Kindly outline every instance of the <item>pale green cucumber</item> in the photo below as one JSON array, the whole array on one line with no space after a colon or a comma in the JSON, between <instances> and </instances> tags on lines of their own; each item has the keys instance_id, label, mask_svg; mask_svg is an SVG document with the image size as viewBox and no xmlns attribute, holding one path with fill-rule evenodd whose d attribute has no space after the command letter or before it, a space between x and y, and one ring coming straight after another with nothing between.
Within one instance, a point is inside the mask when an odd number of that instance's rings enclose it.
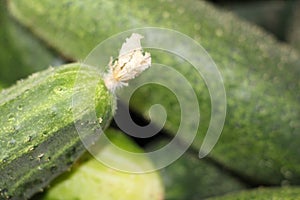
<instances>
[{"instance_id":1,"label":"pale green cucumber","mask_svg":"<svg viewBox=\"0 0 300 200\"><path fill-rule=\"evenodd\" d=\"M41 41L36 38L27 30L19 24L14 21L8 14L5 0L0 0L0 67L0 78L1 82L7 85L11 85L21 78L24 78L33 73L41 70L45 69L51 65L58 65L61 61L52 54Z\"/></svg>"},{"instance_id":2,"label":"pale green cucumber","mask_svg":"<svg viewBox=\"0 0 300 200\"><path fill-rule=\"evenodd\" d=\"M87 153L79 159L71 169L71 170L63 174L51 183L50 187L43 196L39 197L39 199L48 200L66 200L64 199L73 200L86 200L84 199L95 200L101 199L110 200L121 200L125 199L136 200L162 200L164 196L163 186L162 185L161 180L157 172L138 174L129 173L118 171L104 165L89 154ZM110 139L110 141L121 148L124 148L132 152L144 152L139 148L121 132L109 129L104 132ZM120 166L129 164L134 165L139 168L143 165L140 160L137 162L131 158L118 155L110 148L112 147L108 145L101 149L99 153L111 156L116 160L119 160ZM150 162L146 157L143 162L148 163Z\"/></svg>"},{"instance_id":3,"label":"pale green cucumber","mask_svg":"<svg viewBox=\"0 0 300 200\"><path fill-rule=\"evenodd\" d=\"M300 184L300 159L299 152L300 138L299 134L300 126L300 89L299 68L300 58L296 51L285 45L279 43L267 34L256 27L239 19L231 14L217 9L206 2L195 0L175 0L171 1L157 0L142 1L138 0L124 1L118 1L90 0L83 2L79 0L65 0L58 2L47 0L35 1L9 0L9 7L12 15L36 34L63 54L74 59L82 59L100 42L112 35L128 29L149 26L157 26L165 28L171 28L186 34L200 43L208 52L219 68L223 77L227 96L227 117L221 137L210 156L246 179L250 179L257 184L278 184L285 183ZM175 98L166 98L169 94L165 89L150 86L140 89L131 101L133 108L147 117L149 106L154 102L163 104L168 112L166 127L170 133L175 134L180 120L178 113L180 109ZM210 100L205 84L196 81L193 86L198 96L201 113L201 125L193 145L197 150L201 146L210 118L211 107ZM160 53L153 55L153 62L167 64L174 67L181 72L190 80L202 79L193 70L182 72L185 67Z\"/></svg>"},{"instance_id":4,"label":"pale green cucumber","mask_svg":"<svg viewBox=\"0 0 300 200\"><path fill-rule=\"evenodd\" d=\"M104 129L108 124L113 114L115 106L114 97L106 88L95 68L87 66L82 67L78 63L52 68L35 74L24 80L19 81L16 85L4 90L0 94L0 178L0 199L27 199L48 185L52 179L68 169L72 164L85 150L77 132L74 123L89 123L97 125L100 122L88 122L85 116L92 112L96 112L97 116L103 118L100 126ZM72 108L72 96L87 90L92 87L96 87L94 102L90 102L96 109L92 110L90 105L75 105L81 107L84 112L73 116ZM74 89L74 85L79 69L81 75L82 81L76 84L76 89ZM91 136L97 134L93 132L82 137Z\"/></svg>"},{"instance_id":5,"label":"pale green cucumber","mask_svg":"<svg viewBox=\"0 0 300 200\"><path fill-rule=\"evenodd\" d=\"M248 199L255 200L270 200L268 199L277 200L294 200L299 199L300 193L300 188L298 187L285 187L279 188L273 187L275 188L261 188L245 191L230 194L215 198L211 198L210 200L233 200L231 199L240 200L250 200Z\"/></svg>"}]
</instances>

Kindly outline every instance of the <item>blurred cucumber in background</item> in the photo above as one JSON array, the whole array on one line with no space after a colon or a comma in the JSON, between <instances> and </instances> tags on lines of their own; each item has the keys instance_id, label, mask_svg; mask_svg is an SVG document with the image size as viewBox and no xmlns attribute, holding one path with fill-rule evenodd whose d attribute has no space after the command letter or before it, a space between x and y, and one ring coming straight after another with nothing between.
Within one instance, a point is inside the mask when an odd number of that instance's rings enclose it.
<instances>
[{"instance_id":1,"label":"blurred cucumber in background","mask_svg":"<svg viewBox=\"0 0 300 200\"><path fill-rule=\"evenodd\" d=\"M294 50L299 48L299 1L212 1L216 8L209 3L195 0L181 1L68 1L55 2L51 1L21 1L13 0L7 1L12 5L10 16L7 15L6 2L2 0L0 16L0 81L6 86L13 84L16 80L60 62L67 62L61 59L80 60L97 44L111 35L127 29L145 26L159 26L179 30L196 40L209 52L220 68L225 81L229 104L227 123L221 139L209 159L198 160L197 153L188 153L160 172L162 176L166 199L200 199L253 188L295 184L300 185L299 160L299 92L299 77L300 67L299 54ZM256 190L226 197L224 199L248 198L257 197L262 199L269 195L280 198L299 194L297 189L291 189L287 188L262 191ZM75 198L76 192L65 191L68 180L73 184L82 182L81 170L76 170L76 165L69 174L61 177L73 176L70 180L63 178L66 182L51 188L46 196L53 198L57 195L65 199L67 194ZM133 100L134 110L144 115L152 101L145 102L145 93L141 93ZM203 111L209 111L208 94L203 91L203 101L199 104ZM168 125L168 131L176 129L176 109L171 105L173 120ZM166 92L161 91L160 98L148 95L151 100L162 100L167 104L173 100L166 100ZM114 197L119 194L102 182L99 191L112 192ZM199 136L193 147L194 152L198 150L203 136ZM149 146L158 146L165 141L152 141ZM210 114L202 114L202 121L208 121ZM120 180L127 176L117 175L115 180ZM138 186L135 199L140 199ZM153 57L163 60L158 54ZM263 32L257 25L269 33ZM104 173L111 171L105 168ZM202 127L202 132L208 127ZM238 17L232 16L234 12ZM108 182L114 180L109 178Z\"/></svg>"},{"instance_id":2,"label":"blurred cucumber in background","mask_svg":"<svg viewBox=\"0 0 300 200\"><path fill-rule=\"evenodd\" d=\"M59 57L54 55L52 51L47 48L41 41L29 32L29 30L20 25L20 24L11 18L8 14L5 0L1 0L0 3L0 70L0 81L4 84L8 86L14 83L21 78L25 78L29 75L33 73L47 68L51 65L51 66L60 65L63 61Z\"/></svg>"}]
</instances>

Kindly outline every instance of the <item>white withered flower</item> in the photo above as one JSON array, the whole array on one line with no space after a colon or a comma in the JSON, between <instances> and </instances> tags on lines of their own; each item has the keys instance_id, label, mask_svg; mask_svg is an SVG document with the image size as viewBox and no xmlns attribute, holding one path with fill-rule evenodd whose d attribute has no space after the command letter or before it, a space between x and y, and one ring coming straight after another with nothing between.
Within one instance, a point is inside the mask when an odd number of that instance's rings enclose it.
<instances>
[{"instance_id":1,"label":"white withered flower","mask_svg":"<svg viewBox=\"0 0 300 200\"><path fill-rule=\"evenodd\" d=\"M104 74L104 80L106 85L108 89L114 92L118 88L128 85L128 81L134 78L140 74L151 65L151 57L150 53L146 52L144 53L141 45L140 40L144 37L138 34L134 33L130 37L126 39L122 46L117 59L115 61L111 56L110 60L108 73Z\"/></svg>"}]
</instances>

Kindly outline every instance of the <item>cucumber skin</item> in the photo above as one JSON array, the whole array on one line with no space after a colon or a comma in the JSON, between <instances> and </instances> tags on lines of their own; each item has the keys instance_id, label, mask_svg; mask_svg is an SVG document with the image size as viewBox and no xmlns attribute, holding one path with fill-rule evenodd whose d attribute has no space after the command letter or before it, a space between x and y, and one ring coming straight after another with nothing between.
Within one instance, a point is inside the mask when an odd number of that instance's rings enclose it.
<instances>
[{"instance_id":1,"label":"cucumber skin","mask_svg":"<svg viewBox=\"0 0 300 200\"><path fill-rule=\"evenodd\" d=\"M101 127L104 128L108 125L113 114L115 105L114 98L111 93L107 90L102 80L99 81L99 77L94 68L85 66L81 68L79 64L71 64L54 68L50 68L42 72L33 75L27 79L19 82L14 86L1 92L0 101L0 146L0 199L28 199L35 193L41 190L48 185L50 181L63 172L67 170L80 155L85 151L75 127L74 122L82 121L85 124L85 114L92 112L86 105L82 105L83 109L87 109L85 113L77 116L73 120L72 106L72 101L73 87L78 71L84 72L84 82L77 84L76 91L81 91L91 86L92 81L98 81L95 98L96 115L102 118Z\"/></svg>"},{"instance_id":2,"label":"cucumber skin","mask_svg":"<svg viewBox=\"0 0 300 200\"><path fill-rule=\"evenodd\" d=\"M9 8L14 17L29 28L37 35L64 55L74 59L83 59L94 46L112 35L133 28L152 26L174 29L188 35L200 43L208 52L216 63L222 74L227 95L227 115L225 124L221 137L210 156L217 161L246 179L250 179L257 184L278 185L283 183L300 184L299 134L300 126L300 92L299 69L300 58L297 52L285 45L280 44L267 34L256 27L242 21L230 14L221 11L202 1L190 0L182 1L178 0L168 1L161 0L145 1L136 0L126 1L96 1L88 0L83 3L78 0L64 0L59 3L48 0L36 1L9 0ZM159 90L152 90L148 87L136 94L136 98L131 101L134 109L147 116L149 105L153 102L162 102L168 112L168 119L166 127L170 133L176 133L180 120L178 116L177 102L167 97L166 92ZM192 146L198 150L202 143L210 117L210 99L205 84L193 84L199 99L202 124ZM151 57L158 63L173 65L165 62L166 58L161 55ZM192 80L202 79L193 72L185 71L184 74ZM175 69L183 71L186 66L179 66ZM147 102L143 99L147 95Z\"/></svg>"}]
</instances>

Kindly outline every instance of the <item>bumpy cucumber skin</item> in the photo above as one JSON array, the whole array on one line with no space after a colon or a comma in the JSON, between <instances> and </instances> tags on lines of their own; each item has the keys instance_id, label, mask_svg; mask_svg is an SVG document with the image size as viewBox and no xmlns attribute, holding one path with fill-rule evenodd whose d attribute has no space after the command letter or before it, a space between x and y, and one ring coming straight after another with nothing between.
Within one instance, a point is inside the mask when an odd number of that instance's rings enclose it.
<instances>
[{"instance_id":1,"label":"bumpy cucumber skin","mask_svg":"<svg viewBox=\"0 0 300 200\"><path fill-rule=\"evenodd\" d=\"M287 187L279 188L273 187L275 188L261 188L252 190L244 191L226 195L221 197L213 198L208 199L211 200L230 200L234 199L243 200L250 200L248 199L255 200L261 200L272 199L276 200L276 199L280 200L281 199L288 200L292 200L299 199L300 193L300 188L298 187Z\"/></svg>"},{"instance_id":2,"label":"bumpy cucumber skin","mask_svg":"<svg viewBox=\"0 0 300 200\"><path fill-rule=\"evenodd\" d=\"M203 1L189 0L185 1L175 0L171 2L162 0L148 1L97 1L89 0L84 2L65 0L58 3L49 0L35 1L10 0L10 11L20 22L31 28L33 32L49 43L64 55L77 59L83 58L96 44L112 35L128 29L149 26L156 26L173 29L185 33L199 42L208 52L219 68L223 77L227 96L227 116L224 129L219 141L212 152L211 157L245 178L250 179L258 184L274 184L289 183L296 184L300 183L300 158L299 154L300 104L300 92L299 67L300 59L296 51L279 43L256 27L244 22L229 14L218 10ZM165 125L171 133L176 133L179 122L177 103L173 98L165 98L167 93L159 89L153 90L149 87L140 90L132 101L133 108L142 113L146 113L150 102L163 103L168 113L168 120ZM210 118L210 100L204 83L198 84L193 84L198 96L201 113L201 125L197 137L194 141L193 146L199 149ZM182 71L188 68L177 63L167 62L165 56L153 54L153 60L158 63L174 65L191 80L197 80L202 77L197 77L193 71ZM146 94L148 101L143 101Z\"/></svg>"},{"instance_id":3,"label":"bumpy cucumber skin","mask_svg":"<svg viewBox=\"0 0 300 200\"><path fill-rule=\"evenodd\" d=\"M164 195L162 183L160 178L157 172L154 172L142 174L135 174L117 171L104 165L86 152L73 166L70 171L63 174L53 181L48 189L43 196L42 196L37 199L50 200L63 200L67 199L86 200L84 199L95 200L101 199L108 200L122 199L139 200L162 200ZM108 129L104 132L110 139L110 141L121 148L125 147L127 151L143 153L143 151L127 137L121 132L112 129ZM150 162L145 155L143 160L136 161L131 158L121 155L116 154L109 146L104 146L101 150L102 153L112 156L116 160L121 160L124 165L130 164L131 165L136 165L137 169L144 165L140 162L149 163Z\"/></svg>"},{"instance_id":4,"label":"bumpy cucumber skin","mask_svg":"<svg viewBox=\"0 0 300 200\"><path fill-rule=\"evenodd\" d=\"M0 149L0 199L27 199L48 185L51 180L64 171L85 151L75 127L74 122L87 123L84 116L90 112L96 112L98 117L102 117L101 127L105 128L112 117L115 103L112 95L106 88L103 82L94 68L86 66L81 68L79 64L72 64L46 70L33 75L27 79L20 81L14 86L1 92L0 101ZM91 82L95 83L96 78L98 83L95 95L95 102L96 111L91 110L87 105L81 105L86 112L73 118L72 107L72 94L85 90L91 86ZM80 68L83 80L73 91L75 79Z\"/></svg>"}]
</instances>

